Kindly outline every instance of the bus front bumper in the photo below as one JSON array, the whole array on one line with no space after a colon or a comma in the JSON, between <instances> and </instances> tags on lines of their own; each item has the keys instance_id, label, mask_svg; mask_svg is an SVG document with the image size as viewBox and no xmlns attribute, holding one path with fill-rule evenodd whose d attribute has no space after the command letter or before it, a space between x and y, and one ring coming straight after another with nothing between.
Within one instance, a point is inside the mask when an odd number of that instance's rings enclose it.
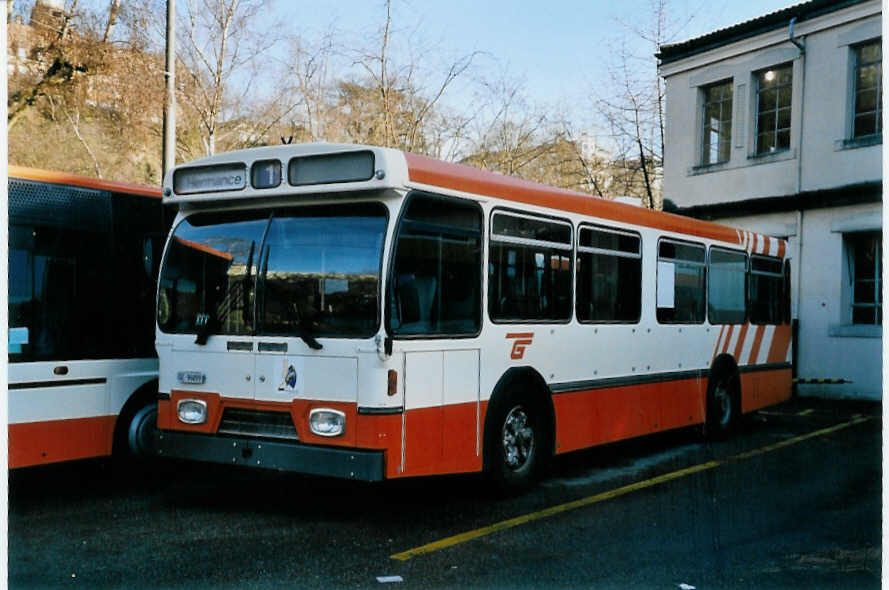
<instances>
[{"instance_id":1,"label":"bus front bumper","mask_svg":"<svg viewBox=\"0 0 889 590\"><path fill-rule=\"evenodd\" d=\"M384 477L384 451L357 449L347 449L307 445L295 442L286 442L159 430L157 450L159 456L198 461L218 463L367 481L381 481Z\"/></svg>"}]
</instances>

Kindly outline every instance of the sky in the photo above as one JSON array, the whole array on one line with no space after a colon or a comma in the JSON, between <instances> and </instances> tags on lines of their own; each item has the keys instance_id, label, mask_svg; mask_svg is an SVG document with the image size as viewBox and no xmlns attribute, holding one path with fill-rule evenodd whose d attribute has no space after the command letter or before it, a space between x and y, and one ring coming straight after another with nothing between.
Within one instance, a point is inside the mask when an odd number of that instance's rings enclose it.
<instances>
[{"instance_id":1,"label":"sky","mask_svg":"<svg viewBox=\"0 0 889 590\"><path fill-rule=\"evenodd\" d=\"M605 81L616 50L623 44L633 45L638 41L629 28L652 22L654 0L446 0L393 0L394 33L417 31L444 55L457 56L477 51L482 53L477 61L483 69L505 69L513 76L524 80L529 95L533 100L548 103L577 100ZM313 36L332 27L373 36L384 18L385 9L383 0L345 0L314 2L299 0L276 0L268 26ZM669 0L667 7L670 20L681 25L672 43L688 39L787 7L798 2L786 0ZM630 48L641 55L650 55L648 48L638 44Z\"/></svg>"}]
</instances>

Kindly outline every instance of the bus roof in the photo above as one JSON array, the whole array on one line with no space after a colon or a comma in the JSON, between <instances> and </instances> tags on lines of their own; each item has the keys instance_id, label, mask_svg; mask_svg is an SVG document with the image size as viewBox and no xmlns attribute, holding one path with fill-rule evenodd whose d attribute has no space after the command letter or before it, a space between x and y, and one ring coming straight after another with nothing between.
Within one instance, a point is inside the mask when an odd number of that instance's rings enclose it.
<instances>
[{"instance_id":1,"label":"bus roof","mask_svg":"<svg viewBox=\"0 0 889 590\"><path fill-rule=\"evenodd\" d=\"M232 199L285 197L331 191L363 191L403 187L429 190L442 189L574 213L734 244L748 252L783 257L787 254L786 241L715 223L639 207L575 191L553 187L408 152L374 146L322 143L258 147L226 153L205 158L177 167L175 171L191 169L189 173L218 169L223 176L227 166L238 165L237 188L217 193L213 189L193 191L202 194L174 193L173 171L169 171L164 183L165 191L171 201L200 203L218 199ZM280 160L282 173L293 161L360 152L373 152L375 173L361 180L331 181L327 183L290 185L283 179L275 187L254 189L247 178L254 163Z\"/></svg>"},{"instance_id":2,"label":"bus roof","mask_svg":"<svg viewBox=\"0 0 889 590\"><path fill-rule=\"evenodd\" d=\"M405 152L410 181L419 185L443 188L480 195L487 195L505 200L591 216L736 244L746 250L757 254L770 254L784 258L786 252L786 241L714 223L640 207L570 190L552 187L459 164L449 163L425 156Z\"/></svg>"},{"instance_id":3,"label":"bus roof","mask_svg":"<svg viewBox=\"0 0 889 590\"><path fill-rule=\"evenodd\" d=\"M160 187L152 187L123 182L111 181L67 173L13 165L8 165L8 177L13 178L45 182L56 184L63 184L121 193L136 194L160 198L162 195Z\"/></svg>"}]
</instances>

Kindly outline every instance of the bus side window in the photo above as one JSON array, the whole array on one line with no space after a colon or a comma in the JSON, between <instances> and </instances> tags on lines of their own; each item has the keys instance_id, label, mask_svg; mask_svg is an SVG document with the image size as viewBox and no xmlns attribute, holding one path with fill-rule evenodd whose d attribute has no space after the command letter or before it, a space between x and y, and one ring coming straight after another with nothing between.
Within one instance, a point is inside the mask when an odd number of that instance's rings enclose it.
<instances>
[{"instance_id":1,"label":"bus side window","mask_svg":"<svg viewBox=\"0 0 889 590\"><path fill-rule=\"evenodd\" d=\"M109 270L103 261L108 248L107 241L101 234L35 225L15 225L10 225L9 269L10 273L9 326L13 328L27 328L28 342L18 342L10 351L10 360L20 361L92 359L112 355L107 308L109 296ZM25 334L21 329L15 334Z\"/></svg>"},{"instance_id":2,"label":"bus side window","mask_svg":"<svg viewBox=\"0 0 889 590\"><path fill-rule=\"evenodd\" d=\"M703 323L705 318L705 277L706 273L705 258L705 247L701 245L664 239L659 243L657 277L657 320L662 323Z\"/></svg>"},{"instance_id":3,"label":"bus side window","mask_svg":"<svg viewBox=\"0 0 889 590\"><path fill-rule=\"evenodd\" d=\"M396 335L465 335L476 334L480 328L481 242L481 213L476 204L416 194L409 198L406 211L397 230L398 240L394 249L394 267L389 293L389 330Z\"/></svg>"},{"instance_id":4,"label":"bus side window","mask_svg":"<svg viewBox=\"0 0 889 590\"><path fill-rule=\"evenodd\" d=\"M641 237L636 233L601 227L581 226L578 231L577 276L577 317L580 322L636 322L640 320L642 291L641 278Z\"/></svg>"},{"instance_id":5,"label":"bus side window","mask_svg":"<svg viewBox=\"0 0 889 590\"><path fill-rule=\"evenodd\" d=\"M785 306L783 302L784 277L781 259L754 254L751 258L749 286L751 307L750 318L752 324L779 324L783 322L782 313Z\"/></svg>"},{"instance_id":6,"label":"bus side window","mask_svg":"<svg viewBox=\"0 0 889 590\"><path fill-rule=\"evenodd\" d=\"M568 221L540 218L514 212L494 211L491 224L492 228L489 249L489 314L493 320L524 320L548 322L561 322L570 320L572 307L572 272L573 227Z\"/></svg>"},{"instance_id":7,"label":"bus side window","mask_svg":"<svg viewBox=\"0 0 889 590\"><path fill-rule=\"evenodd\" d=\"M708 316L711 324L742 324L746 321L747 313L746 305L747 253L734 251L719 248L711 248L708 269Z\"/></svg>"}]
</instances>

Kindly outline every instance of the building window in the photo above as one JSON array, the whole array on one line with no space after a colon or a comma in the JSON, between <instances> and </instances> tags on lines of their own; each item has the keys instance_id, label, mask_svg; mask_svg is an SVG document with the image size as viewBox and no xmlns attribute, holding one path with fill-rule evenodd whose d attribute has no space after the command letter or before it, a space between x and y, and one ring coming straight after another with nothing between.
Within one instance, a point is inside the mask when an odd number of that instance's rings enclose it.
<instances>
[{"instance_id":1,"label":"building window","mask_svg":"<svg viewBox=\"0 0 889 590\"><path fill-rule=\"evenodd\" d=\"M755 151L757 155L766 154L789 149L790 145L791 112L792 92L792 65L788 64L756 73L756 93L757 97L756 110L756 136Z\"/></svg>"},{"instance_id":2,"label":"building window","mask_svg":"<svg viewBox=\"0 0 889 590\"><path fill-rule=\"evenodd\" d=\"M854 47L855 77L854 82L855 94L852 136L856 138L876 135L881 133L882 129L881 88L881 42L878 40Z\"/></svg>"},{"instance_id":3,"label":"building window","mask_svg":"<svg viewBox=\"0 0 889 590\"><path fill-rule=\"evenodd\" d=\"M882 319L881 249L882 245L881 233L875 232L849 234L846 239L847 245L847 262L849 266L849 273L851 289L851 315L853 324L870 324L881 325Z\"/></svg>"},{"instance_id":4,"label":"building window","mask_svg":"<svg viewBox=\"0 0 889 590\"><path fill-rule=\"evenodd\" d=\"M732 80L712 85L703 89L704 96L702 136L703 140L702 151L702 164L707 165L720 163L728 161L730 156L732 123Z\"/></svg>"}]
</instances>

